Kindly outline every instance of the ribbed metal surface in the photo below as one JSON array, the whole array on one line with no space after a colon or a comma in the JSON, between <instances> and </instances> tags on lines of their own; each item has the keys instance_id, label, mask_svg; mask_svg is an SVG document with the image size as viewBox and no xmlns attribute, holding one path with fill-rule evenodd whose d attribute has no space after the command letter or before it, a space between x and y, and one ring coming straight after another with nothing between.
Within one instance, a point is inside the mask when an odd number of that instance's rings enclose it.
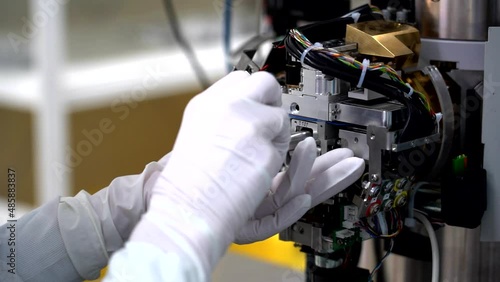
<instances>
[{"instance_id":1,"label":"ribbed metal surface","mask_svg":"<svg viewBox=\"0 0 500 282\"><path fill-rule=\"evenodd\" d=\"M491 26L500 26L500 1L498 0L489 0L489 5L488 9L489 15L489 21L488 25Z\"/></svg>"},{"instance_id":2,"label":"ribbed metal surface","mask_svg":"<svg viewBox=\"0 0 500 282\"><path fill-rule=\"evenodd\" d=\"M416 9L416 18L421 30L423 37L430 38L452 39L461 40L484 40L487 38L488 16L488 9L493 3L487 0L421 0L415 1Z\"/></svg>"}]
</instances>

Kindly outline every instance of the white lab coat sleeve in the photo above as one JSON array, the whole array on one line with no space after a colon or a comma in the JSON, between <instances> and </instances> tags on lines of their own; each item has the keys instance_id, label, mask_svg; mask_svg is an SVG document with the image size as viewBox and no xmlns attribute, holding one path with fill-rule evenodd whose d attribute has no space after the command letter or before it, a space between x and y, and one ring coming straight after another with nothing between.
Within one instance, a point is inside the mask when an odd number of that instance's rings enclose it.
<instances>
[{"instance_id":1,"label":"white lab coat sleeve","mask_svg":"<svg viewBox=\"0 0 500 282\"><path fill-rule=\"evenodd\" d=\"M75 197L65 197L57 198L31 212L19 219L16 225L16 274L20 281L80 281L85 279L92 280L98 278L101 269L107 265L109 257L113 252L123 247L124 242L128 239L133 229L147 208L150 191L159 174L163 168L167 157L158 162L149 163L141 174L119 177L113 180L109 186L92 195L84 191L79 192ZM8 241L9 231L5 225L0 228L0 261L5 259L9 251ZM0 273L8 275L4 268L0 268ZM0 281L16 281L11 279L4 280L0 274ZM2 262L2 266L7 265Z\"/></svg>"},{"instance_id":2,"label":"white lab coat sleeve","mask_svg":"<svg viewBox=\"0 0 500 282\"><path fill-rule=\"evenodd\" d=\"M133 229L145 211L149 200L149 192L159 174L164 167L158 163L154 162L147 165L144 171L139 175L135 175L119 177L113 180L109 187L91 195L84 191L79 192L75 197L61 198L58 213L58 219L63 240L67 251L81 277L91 280L98 277L102 268L107 265L110 254L123 247L124 242L127 241Z\"/></svg>"},{"instance_id":3,"label":"white lab coat sleeve","mask_svg":"<svg viewBox=\"0 0 500 282\"><path fill-rule=\"evenodd\" d=\"M22 281L26 282L41 281L81 281L82 279L75 268L66 250L58 222L57 217L59 202L59 198L55 198L44 205L23 216L15 223L8 223L0 227L0 281ZM7 258L14 253L14 259ZM9 229L13 224L16 228Z\"/></svg>"}]
</instances>

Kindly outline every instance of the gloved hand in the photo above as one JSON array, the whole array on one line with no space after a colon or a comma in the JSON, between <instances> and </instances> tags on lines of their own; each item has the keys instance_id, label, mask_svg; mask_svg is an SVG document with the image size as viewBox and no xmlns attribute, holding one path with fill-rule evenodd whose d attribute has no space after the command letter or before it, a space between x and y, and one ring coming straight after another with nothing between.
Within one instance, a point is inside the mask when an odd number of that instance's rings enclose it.
<instances>
[{"instance_id":1,"label":"gloved hand","mask_svg":"<svg viewBox=\"0 0 500 282\"><path fill-rule=\"evenodd\" d=\"M286 113L281 107L281 92L275 78L264 72L251 75L245 72L233 72L193 99L186 108L181 127L168 163L153 188L149 209L138 224L131 237L131 242L140 242L153 244L167 252L172 251L185 254L201 264L208 274L245 223L250 219L269 191L273 177L277 174L284 160L290 138L289 123Z\"/></svg>"},{"instance_id":2,"label":"gloved hand","mask_svg":"<svg viewBox=\"0 0 500 282\"><path fill-rule=\"evenodd\" d=\"M342 191L357 180L362 174L364 170L364 160L353 157L353 152L348 149L339 149L333 150L316 158L316 144L313 138L309 137L298 144L293 153L291 162L287 170L278 174L273 180L271 192L258 207L254 216L240 231L236 237L235 244L245 244L263 240L280 232L288 227L298 220L311 208L321 203Z\"/></svg>"},{"instance_id":3,"label":"gloved hand","mask_svg":"<svg viewBox=\"0 0 500 282\"><path fill-rule=\"evenodd\" d=\"M337 194L359 179L364 170L364 161L358 158L354 158L352 150L345 148L333 150L316 158L316 144L313 138L309 137L298 144L293 153L292 159L288 168L285 172L280 172L273 180L270 192L257 209L254 216L246 223L236 236L235 243L240 244L246 244L264 240L282 231L297 221L310 209ZM150 199L152 185L147 185L144 192L146 202ZM169 161L170 153L158 162L164 167ZM157 177L158 171L152 176Z\"/></svg>"}]
</instances>

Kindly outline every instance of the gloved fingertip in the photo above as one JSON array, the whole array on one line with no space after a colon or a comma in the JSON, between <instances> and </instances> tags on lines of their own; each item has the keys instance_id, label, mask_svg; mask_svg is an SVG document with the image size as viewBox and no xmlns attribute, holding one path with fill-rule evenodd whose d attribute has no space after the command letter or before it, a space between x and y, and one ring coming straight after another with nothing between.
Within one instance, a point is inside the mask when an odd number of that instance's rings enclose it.
<instances>
[{"instance_id":1,"label":"gloved fingertip","mask_svg":"<svg viewBox=\"0 0 500 282\"><path fill-rule=\"evenodd\" d=\"M316 159L312 168L310 178L315 178L321 173L325 171L333 166L338 163L346 159L354 156L353 151L347 148L339 148L328 152L320 156Z\"/></svg>"},{"instance_id":2,"label":"gloved fingertip","mask_svg":"<svg viewBox=\"0 0 500 282\"><path fill-rule=\"evenodd\" d=\"M300 148L308 148L310 151L311 149L315 151L316 147L316 142L314 138L312 137L308 137L298 143L296 149L296 150Z\"/></svg>"},{"instance_id":3,"label":"gloved fingertip","mask_svg":"<svg viewBox=\"0 0 500 282\"><path fill-rule=\"evenodd\" d=\"M239 70L235 70L226 75L225 79L231 78L234 79L243 79L249 77L250 75L247 71Z\"/></svg>"},{"instance_id":4,"label":"gloved fingertip","mask_svg":"<svg viewBox=\"0 0 500 282\"><path fill-rule=\"evenodd\" d=\"M357 177L357 178L361 177L361 176L364 171L365 166L365 162L363 159L356 157L350 157L340 162L346 167L350 167L352 170L352 175Z\"/></svg>"},{"instance_id":5,"label":"gloved fingertip","mask_svg":"<svg viewBox=\"0 0 500 282\"><path fill-rule=\"evenodd\" d=\"M233 71L228 74L220 79L209 87L205 92L205 93L209 92L217 95L221 92L227 91L229 89L234 86L236 86L250 76L249 72L243 71Z\"/></svg>"},{"instance_id":6,"label":"gloved fingertip","mask_svg":"<svg viewBox=\"0 0 500 282\"><path fill-rule=\"evenodd\" d=\"M274 76L267 72L255 72L243 82L246 84L241 87L250 91L245 92L248 99L249 98L257 102L271 106L281 107L282 103L281 94L281 89L279 84Z\"/></svg>"},{"instance_id":7,"label":"gloved fingertip","mask_svg":"<svg viewBox=\"0 0 500 282\"><path fill-rule=\"evenodd\" d=\"M336 149L329 152L334 152L337 157L340 158L347 158L352 157L354 156L354 152L351 149L347 148L340 148Z\"/></svg>"},{"instance_id":8,"label":"gloved fingertip","mask_svg":"<svg viewBox=\"0 0 500 282\"><path fill-rule=\"evenodd\" d=\"M317 155L316 150L316 143L313 137L308 137L297 144L292 157L292 163L294 159L295 160L300 161L302 164L305 160L303 159L307 158L308 162L307 163L311 162L310 163L311 168ZM308 174L310 171L310 167L309 169Z\"/></svg>"}]
</instances>

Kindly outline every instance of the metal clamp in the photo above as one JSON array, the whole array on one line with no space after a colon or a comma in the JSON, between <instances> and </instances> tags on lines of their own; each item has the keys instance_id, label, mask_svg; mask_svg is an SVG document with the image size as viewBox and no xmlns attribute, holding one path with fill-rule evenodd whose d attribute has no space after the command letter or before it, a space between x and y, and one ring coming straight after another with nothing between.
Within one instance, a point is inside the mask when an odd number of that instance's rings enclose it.
<instances>
[{"instance_id":1,"label":"metal clamp","mask_svg":"<svg viewBox=\"0 0 500 282\"><path fill-rule=\"evenodd\" d=\"M428 144L441 141L440 140L440 136L439 134L436 134L422 138L402 143L392 145L392 151L394 152L398 152L403 151L417 147Z\"/></svg>"}]
</instances>

